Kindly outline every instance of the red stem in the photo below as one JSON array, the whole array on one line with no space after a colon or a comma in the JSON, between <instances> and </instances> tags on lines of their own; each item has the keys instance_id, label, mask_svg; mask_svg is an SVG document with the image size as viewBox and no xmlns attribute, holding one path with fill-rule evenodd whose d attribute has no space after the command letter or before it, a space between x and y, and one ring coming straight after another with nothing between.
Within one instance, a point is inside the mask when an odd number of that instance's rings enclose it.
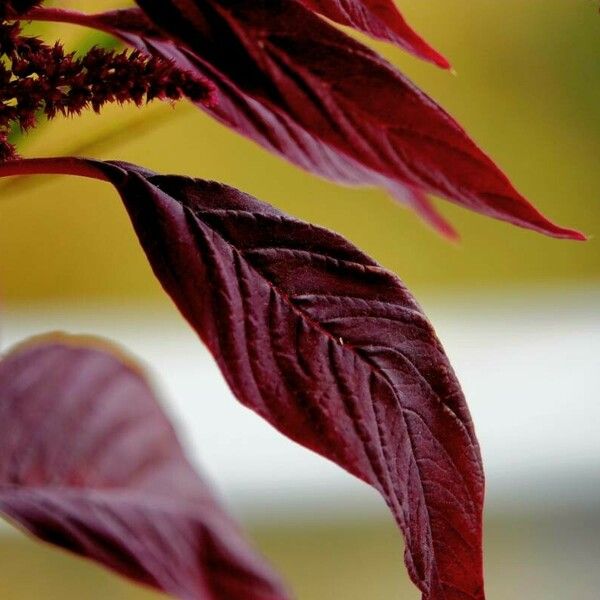
<instances>
[{"instance_id":1,"label":"red stem","mask_svg":"<svg viewBox=\"0 0 600 600\"><path fill-rule=\"evenodd\" d=\"M0 178L9 176L28 175L51 175L62 174L80 176L104 181L108 181L108 179L101 170L94 167L87 161L74 157L52 157L50 158L36 158L12 160L0 164Z\"/></svg>"},{"instance_id":2,"label":"red stem","mask_svg":"<svg viewBox=\"0 0 600 600\"><path fill-rule=\"evenodd\" d=\"M104 31L108 33L114 33L95 15L82 13L74 10L57 8L49 8L39 7L31 10L22 18L26 20L62 23L66 23L88 27Z\"/></svg>"}]
</instances>

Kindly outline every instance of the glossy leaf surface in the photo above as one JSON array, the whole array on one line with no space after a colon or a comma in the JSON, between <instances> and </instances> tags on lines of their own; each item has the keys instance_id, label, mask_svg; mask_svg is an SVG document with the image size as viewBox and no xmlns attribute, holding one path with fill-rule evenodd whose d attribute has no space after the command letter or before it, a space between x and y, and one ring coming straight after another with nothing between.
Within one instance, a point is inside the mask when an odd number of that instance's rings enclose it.
<instances>
[{"instance_id":1,"label":"glossy leaf surface","mask_svg":"<svg viewBox=\"0 0 600 600\"><path fill-rule=\"evenodd\" d=\"M118 189L157 278L210 349L236 397L292 439L334 461L382 493L406 538L406 561L410 575L428 600L482 599L481 519L484 483L479 450L463 394L435 333L414 299L399 280L338 235L291 218L245 194L222 184L176 176L161 176L129 164L86 161L85 166L99 169Z\"/></svg>"},{"instance_id":2,"label":"glossy leaf surface","mask_svg":"<svg viewBox=\"0 0 600 600\"><path fill-rule=\"evenodd\" d=\"M139 4L159 27L183 48L248 98L295 125L290 135L299 129L327 147L328 156L338 156L346 171L356 164L362 166L354 178L362 179L366 171L401 187L442 196L466 208L556 237L584 239L580 233L552 224L520 195L497 167L472 141L450 116L380 56L327 23L297 3L289 0L220 2L216 0L165 1L160 3L138 0ZM254 121L268 138L277 136L280 126L272 127L269 121ZM256 114L244 114L244 121ZM275 146L282 143L276 139L271 142ZM372 175L366 183L374 183Z\"/></svg>"},{"instance_id":3,"label":"glossy leaf surface","mask_svg":"<svg viewBox=\"0 0 600 600\"><path fill-rule=\"evenodd\" d=\"M394 4L393 0L300 0L302 4L336 22L356 29L376 38L392 42L407 50L417 56L445 68L450 68L447 60L425 42L407 23Z\"/></svg>"},{"instance_id":4,"label":"glossy leaf surface","mask_svg":"<svg viewBox=\"0 0 600 600\"><path fill-rule=\"evenodd\" d=\"M284 600L288 597L275 574L251 549L233 521L224 513L185 458L174 432L141 373L128 361L89 340L66 338L46 338L15 349L0 362L0 511L41 539L95 561L123 575L184 600Z\"/></svg>"}]
</instances>

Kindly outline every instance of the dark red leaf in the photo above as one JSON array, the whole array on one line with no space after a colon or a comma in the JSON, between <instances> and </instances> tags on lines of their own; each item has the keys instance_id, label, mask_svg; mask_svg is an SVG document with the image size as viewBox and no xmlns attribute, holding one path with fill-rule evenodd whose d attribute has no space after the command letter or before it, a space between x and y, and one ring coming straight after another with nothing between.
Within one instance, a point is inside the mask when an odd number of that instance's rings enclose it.
<instances>
[{"instance_id":1,"label":"dark red leaf","mask_svg":"<svg viewBox=\"0 0 600 600\"><path fill-rule=\"evenodd\" d=\"M362 132L342 115L339 127L331 116L316 129L305 124L302 108L298 113L290 111L278 93L267 95L243 85L236 78L236 70L221 66L236 62L225 45L213 41L211 52L199 51L197 45L178 44L162 36L151 22L138 10L130 9L95 16L89 23L114 34L135 47L175 61L181 68L210 78L217 87L219 100L215 106L201 108L227 126L305 169L334 181L351 185L374 185L387 189L394 198L410 206L431 225L446 237L457 238L456 232L439 213L427 195L427 191L434 191L434 181L417 182L427 178L425 170L411 176L411 164L405 164L405 149L392 147L385 133L394 131L392 125L385 123L385 112L375 116L382 123L366 124L367 138L361 139ZM390 112L402 113L402 105L392 94L409 97L404 104L423 104L426 122L431 112L435 114L443 136L449 137L451 142L440 140L439 148L429 148L430 159L436 167L434 174L445 183L447 197L457 203L476 211L554 236L585 239L581 233L556 226L547 220L516 191L501 172L468 138L456 123L427 97L377 55L360 44L361 53L354 53L355 42L344 36L343 42L354 46L345 50L337 47L337 53L345 55L341 62L352 71L352 61L377 63L380 72L365 75L367 89L373 76L377 79L384 72L383 81L390 90ZM472 156L460 149L452 149L452 137L470 148ZM487 192L481 187L491 181L500 192ZM456 155L445 168L442 162L445 154ZM396 154L392 159L382 165L386 152ZM453 180L466 187L450 190ZM471 179L461 184L462 171ZM369 97L362 94L362 104L368 103ZM348 140L344 141L344 129L348 129ZM435 146L432 140L426 141L431 146ZM211 38L205 31L201 36ZM380 127L382 135L375 133ZM396 133L389 138L396 140ZM379 155L382 160L373 160Z\"/></svg>"},{"instance_id":2,"label":"dark red leaf","mask_svg":"<svg viewBox=\"0 0 600 600\"><path fill-rule=\"evenodd\" d=\"M119 190L141 243L159 280L211 351L236 397L289 437L332 460L381 492L406 536L406 561L410 575L427 600L483 600L481 527L484 480L478 446L463 394L433 329L402 282L336 234L289 217L243 193L217 183L176 176L162 176L126 163L77 162L70 161L62 171L83 173L96 168Z\"/></svg>"},{"instance_id":3,"label":"dark red leaf","mask_svg":"<svg viewBox=\"0 0 600 600\"><path fill-rule=\"evenodd\" d=\"M43 540L99 562L125 576L186 600L283 600L288 597L278 579L249 546L233 521L225 514L185 458L173 430L140 371L128 361L87 339L53 337L35 340L13 351L0 362L0 511Z\"/></svg>"},{"instance_id":4,"label":"dark red leaf","mask_svg":"<svg viewBox=\"0 0 600 600\"><path fill-rule=\"evenodd\" d=\"M299 0L302 4L336 22L356 29L376 38L393 42L417 56L446 69L450 67L448 61L441 55L427 44L407 23L396 7L392 0Z\"/></svg>"},{"instance_id":5,"label":"dark red leaf","mask_svg":"<svg viewBox=\"0 0 600 600\"><path fill-rule=\"evenodd\" d=\"M298 164L297 150L306 140L347 172L357 165L361 165L353 179L369 184L378 183L397 193L397 189L436 194L472 210L556 237L586 239L578 232L563 228L549 221L518 193L506 177L448 114L380 56L327 23L293 0L247 1L195 0L154 2L138 0L138 4L166 34L175 40L188 56L205 67L199 71L214 77L218 87L227 87L228 105L215 115L250 137L254 137L254 129L261 128L257 141L272 147ZM311 147L300 160L313 165L316 157ZM329 165L316 171L320 174L330 169ZM422 213L431 214L433 209L429 205ZM291 137L293 151L287 155ZM292 139L301 131L300 140Z\"/></svg>"}]
</instances>

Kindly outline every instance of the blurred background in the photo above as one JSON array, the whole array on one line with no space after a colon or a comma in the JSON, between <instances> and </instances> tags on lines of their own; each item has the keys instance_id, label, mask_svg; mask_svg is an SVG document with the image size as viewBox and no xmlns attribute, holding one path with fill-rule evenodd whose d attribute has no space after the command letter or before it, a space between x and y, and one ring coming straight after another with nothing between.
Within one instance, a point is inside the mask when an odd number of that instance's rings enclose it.
<instances>
[{"instance_id":1,"label":"blurred background","mask_svg":"<svg viewBox=\"0 0 600 600\"><path fill-rule=\"evenodd\" d=\"M562 225L579 228L593 237L587 244L553 240L443 204L442 209L463 235L461 244L448 244L379 191L344 189L302 172L223 128L189 105L153 105L142 110L123 108L45 124L17 144L24 155L77 154L135 162L161 172L188 174L228 182L298 217L338 230L406 281L433 321L463 384L478 431L488 477L486 516L486 568L489 599L600 599L600 312L600 254L596 238L600 230L600 22L596 3L585 0L431 0L398 2L413 27L450 59L458 75L452 76L382 44L373 44L454 115L542 211ZM402 540L378 496L332 465L288 441L233 400L212 361L155 282L117 196L108 185L63 177L0 181L0 339L2 351L23 337L49 330L95 333L115 340L147 364L193 458L208 475L266 555L278 567L301 600L418 599L402 565ZM160 598L85 562L32 541L5 524L0 526L1 600L27 600L72 598L134 600ZM67 26L37 25L32 29L50 40L59 37L78 49L113 41L88 31ZM127 1L63 0L53 4L87 11L126 6Z\"/></svg>"}]
</instances>

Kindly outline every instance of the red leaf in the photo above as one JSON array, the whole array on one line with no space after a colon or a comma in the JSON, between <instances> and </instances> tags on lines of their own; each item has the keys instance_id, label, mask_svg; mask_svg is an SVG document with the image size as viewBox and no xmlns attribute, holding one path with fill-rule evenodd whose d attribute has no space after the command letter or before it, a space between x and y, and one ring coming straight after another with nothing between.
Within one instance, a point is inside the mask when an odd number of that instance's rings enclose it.
<instances>
[{"instance_id":1,"label":"red leaf","mask_svg":"<svg viewBox=\"0 0 600 600\"><path fill-rule=\"evenodd\" d=\"M305 124L302 115L290 112L277 93L270 98L254 90L248 91L237 81L235 72L228 74L216 64L222 59L235 65L237 59L232 59L226 45L213 44L212 51L221 49L220 59L215 60L213 55L200 57L184 45L178 45L160 35L154 26L136 9L96 15L89 23L110 32L139 49L172 59L182 68L210 78L219 90L219 101L215 107L199 106L225 125L305 169L334 181L351 185L375 185L387 189L394 198L410 206L433 227L447 237L456 238L456 232L439 213L427 196L427 190L432 191L434 182L409 182L409 164L403 164L404 152L385 164L369 159L394 150L384 134L392 126L374 123L373 132L381 125L383 135L371 135L369 139L358 139L358 144L339 142L340 127L332 120L321 130L312 128ZM385 70L387 83L397 88L390 92L392 110L401 109L400 103L394 101L393 94L413 96L416 104L423 104L426 113L433 112L441 123L442 134L451 139L455 137L471 150L473 164L468 164L469 153L456 149L456 161L438 165L438 178L447 184L447 196L456 203L482 213L557 237L585 239L581 233L559 227L548 221L516 191L501 172L468 138L456 123L429 99L382 59L363 46L359 46L363 54L347 55L344 61L351 68L350 61L375 61ZM456 197L452 197L449 184L461 177L461 159L466 175L471 177L463 191L455 189ZM443 159L444 152L452 154L452 144L442 141L438 152L431 153L430 160ZM486 180L496 181L499 192L491 193L479 189ZM351 122L341 119L349 130L349 138L360 138L362 131L351 131ZM357 45L346 37L344 42ZM425 171L416 176L426 177ZM206 31L201 36L210 38Z\"/></svg>"},{"instance_id":2,"label":"red leaf","mask_svg":"<svg viewBox=\"0 0 600 600\"><path fill-rule=\"evenodd\" d=\"M299 0L302 4L336 22L356 29L376 38L393 42L417 56L446 69L450 67L448 61L441 55L427 44L407 23L396 7L392 0Z\"/></svg>"},{"instance_id":3,"label":"red leaf","mask_svg":"<svg viewBox=\"0 0 600 600\"><path fill-rule=\"evenodd\" d=\"M290 137L301 131L321 148L326 145L328 157L335 156L346 171L358 164L360 168L354 178L371 185L377 177L393 186L437 194L471 210L556 237L586 239L581 233L552 224L518 193L506 177L448 114L380 56L291 0L245 1L194 0L154 2L138 0L144 11L191 56L205 65L205 73L215 72L218 86L225 84L236 91L236 101L242 99L242 111L252 102L251 114L228 114L237 107L223 109L226 121L254 119L254 125L262 128L259 144L268 136L269 145L285 149ZM279 140L281 126L292 122L293 128ZM237 129L252 137L253 131L242 125ZM278 115L274 124L266 119L268 114ZM267 112L258 119L264 107Z\"/></svg>"},{"instance_id":4,"label":"red leaf","mask_svg":"<svg viewBox=\"0 0 600 600\"><path fill-rule=\"evenodd\" d=\"M184 456L174 432L141 373L130 362L88 340L54 338L33 341L13 351L0 362L0 511L41 539L103 564L127 577L186 600L282 600L288 597L276 576L249 547L237 527L216 503L206 485L201 481Z\"/></svg>"},{"instance_id":5,"label":"red leaf","mask_svg":"<svg viewBox=\"0 0 600 600\"><path fill-rule=\"evenodd\" d=\"M406 537L406 561L410 575L427 600L483 599L481 540L483 474L477 442L463 394L435 333L414 299L399 280L338 235L287 216L241 192L221 184L176 176L160 176L130 164L87 161L71 162L62 171L84 173L96 168L117 187L157 278L210 349L236 397L292 439L331 459L381 492Z\"/></svg>"}]
</instances>

